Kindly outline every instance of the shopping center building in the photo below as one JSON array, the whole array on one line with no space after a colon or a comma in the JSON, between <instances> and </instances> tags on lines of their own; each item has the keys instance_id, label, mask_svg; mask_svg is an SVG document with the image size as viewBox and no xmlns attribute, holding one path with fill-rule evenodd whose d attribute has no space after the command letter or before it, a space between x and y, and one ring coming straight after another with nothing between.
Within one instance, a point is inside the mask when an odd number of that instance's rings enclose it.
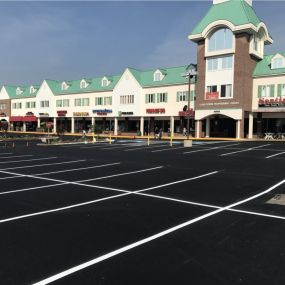
<instances>
[{"instance_id":1,"label":"shopping center building","mask_svg":"<svg viewBox=\"0 0 285 285\"><path fill-rule=\"evenodd\" d=\"M164 68L159 67L146 71L128 68L119 75L112 76L104 75L94 78L83 78L73 81L44 80L41 85L27 86L3 86L0 92L0 120L9 122L12 130L34 131L44 128L47 122L52 122L54 132L63 131L74 133L93 128L98 131L113 130L115 135L124 132L138 132L142 135L149 130L161 129L165 132L170 131L174 134L183 132L189 114L192 134L198 137L234 137L238 138L260 136L266 132L285 133L285 54L281 52L271 55L264 55L264 46L274 43L265 23L260 20L253 8L251 0L214 0L208 12L192 30L189 39L197 45L197 76L191 78L190 86L186 75L188 65L178 67ZM187 112L188 98L191 102ZM189 85L191 90L189 95Z\"/></svg>"}]
</instances>

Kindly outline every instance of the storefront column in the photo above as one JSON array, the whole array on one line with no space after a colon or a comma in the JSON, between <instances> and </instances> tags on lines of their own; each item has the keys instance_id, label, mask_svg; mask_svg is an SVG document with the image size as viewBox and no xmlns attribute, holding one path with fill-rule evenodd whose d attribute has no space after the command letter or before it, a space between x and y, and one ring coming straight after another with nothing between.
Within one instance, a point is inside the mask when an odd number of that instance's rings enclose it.
<instances>
[{"instance_id":1,"label":"storefront column","mask_svg":"<svg viewBox=\"0 0 285 285\"><path fill-rule=\"evenodd\" d=\"M57 133L57 118L53 118L53 132L56 133Z\"/></svg>"},{"instance_id":2,"label":"storefront column","mask_svg":"<svg viewBox=\"0 0 285 285\"><path fill-rule=\"evenodd\" d=\"M174 136L174 118L172 115L170 118L170 126L171 136Z\"/></svg>"},{"instance_id":3,"label":"storefront column","mask_svg":"<svg viewBox=\"0 0 285 285\"><path fill-rule=\"evenodd\" d=\"M114 135L118 135L118 119L116 116L114 119Z\"/></svg>"},{"instance_id":4,"label":"storefront column","mask_svg":"<svg viewBox=\"0 0 285 285\"><path fill-rule=\"evenodd\" d=\"M206 138L209 138L210 136L210 117L206 118Z\"/></svg>"},{"instance_id":5,"label":"storefront column","mask_svg":"<svg viewBox=\"0 0 285 285\"><path fill-rule=\"evenodd\" d=\"M26 132L26 122L23 122L23 132Z\"/></svg>"},{"instance_id":6,"label":"storefront column","mask_svg":"<svg viewBox=\"0 0 285 285\"><path fill-rule=\"evenodd\" d=\"M71 119L71 133L74 133L75 131L75 120L73 116Z\"/></svg>"},{"instance_id":7,"label":"storefront column","mask_svg":"<svg viewBox=\"0 0 285 285\"><path fill-rule=\"evenodd\" d=\"M195 136L196 138L200 138L201 137L202 129L202 125L200 120L196 120L198 121L195 121Z\"/></svg>"},{"instance_id":8,"label":"storefront column","mask_svg":"<svg viewBox=\"0 0 285 285\"><path fill-rule=\"evenodd\" d=\"M91 124L94 128L95 126L95 117L92 117L91 120Z\"/></svg>"},{"instance_id":9,"label":"storefront column","mask_svg":"<svg viewBox=\"0 0 285 285\"><path fill-rule=\"evenodd\" d=\"M236 120L236 138L239 139L240 139L241 124L241 120Z\"/></svg>"},{"instance_id":10,"label":"storefront column","mask_svg":"<svg viewBox=\"0 0 285 285\"><path fill-rule=\"evenodd\" d=\"M144 117L141 117L140 120L140 131L142 137L144 134Z\"/></svg>"},{"instance_id":11,"label":"storefront column","mask_svg":"<svg viewBox=\"0 0 285 285\"><path fill-rule=\"evenodd\" d=\"M248 134L248 138L251 139L253 138L253 113L251 112L249 112L249 119Z\"/></svg>"},{"instance_id":12,"label":"storefront column","mask_svg":"<svg viewBox=\"0 0 285 285\"><path fill-rule=\"evenodd\" d=\"M37 128L40 128L42 126L40 125L41 121L40 123L40 118L38 118L37 121Z\"/></svg>"}]
</instances>

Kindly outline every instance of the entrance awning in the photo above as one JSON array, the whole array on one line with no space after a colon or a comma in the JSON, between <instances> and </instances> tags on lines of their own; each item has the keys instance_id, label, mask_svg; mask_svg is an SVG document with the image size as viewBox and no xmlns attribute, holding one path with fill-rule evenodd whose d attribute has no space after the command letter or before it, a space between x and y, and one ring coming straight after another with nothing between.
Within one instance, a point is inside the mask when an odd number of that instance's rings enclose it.
<instances>
[{"instance_id":1,"label":"entrance awning","mask_svg":"<svg viewBox=\"0 0 285 285\"><path fill-rule=\"evenodd\" d=\"M37 121L37 117L35 116L24 116L23 118L23 122L36 122Z\"/></svg>"},{"instance_id":2,"label":"entrance awning","mask_svg":"<svg viewBox=\"0 0 285 285\"><path fill-rule=\"evenodd\" d=\"M11 122L35 122L37 121L37 117L35 116L12 116L10 119Z\"/></svg>"},{"instance_id":3,"label":"entrance awning","mask_svg":"<svg viewBox=\"0 0 285 285\"><path fill-rule=\"evenodd\" d=\"M11 122L22 122L23 121L23 117L21 116L11 116L10 121Z\"/></svg>"}]
</instances>

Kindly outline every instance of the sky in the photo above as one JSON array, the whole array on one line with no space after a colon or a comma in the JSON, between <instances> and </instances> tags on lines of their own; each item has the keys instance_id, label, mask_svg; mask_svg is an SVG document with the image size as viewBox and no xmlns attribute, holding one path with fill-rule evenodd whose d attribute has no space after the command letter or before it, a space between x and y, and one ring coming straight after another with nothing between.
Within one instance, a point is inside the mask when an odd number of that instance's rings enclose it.
<instances>
[{"instance_id":1,"label":"sky","mask_svg":"<svg viewBox=\"0 0 285 285\"><path fill-rule=\"evenodd\" d=\"M20 85L41 84L44 79L69 80L100 76L121 74L128 66L143 70L184 65L196 62L196 45L188 40L188 36L194 27L205 14L211 5L213 1L137 1L133 2L113 1L98 2L92 1L81 2L71 1L60 2L52 1L48 2L40 1L29 2L22 1L18 2L0 2L0 84ZM267 54L285 51L285 25L281 24L284 16L285 6L285 1L253 1L257 14L266 24L274 40L274 44L265 48Z\"/></svg>"}]
</instances>

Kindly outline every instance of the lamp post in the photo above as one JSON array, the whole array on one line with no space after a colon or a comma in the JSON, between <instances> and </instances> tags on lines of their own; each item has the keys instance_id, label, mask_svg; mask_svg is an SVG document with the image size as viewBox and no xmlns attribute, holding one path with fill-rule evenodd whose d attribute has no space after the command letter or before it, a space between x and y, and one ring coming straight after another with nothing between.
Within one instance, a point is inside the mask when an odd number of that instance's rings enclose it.
<instances>
[{"instance_id":1,"label":"lamp post","mask_svg":"<svg viewBox=\"0 0 285 285\"><path fill-rule=\"evenodd\" d=\"M188 78L188 94L187 111L187 140L189 140L190 132L190 102L191 84L191 78L195 75L197 75L197 65L191 63L191 64L188 65L186 69L186 73L182 74L183 77Z\"/></svg>"}]
</instances>

